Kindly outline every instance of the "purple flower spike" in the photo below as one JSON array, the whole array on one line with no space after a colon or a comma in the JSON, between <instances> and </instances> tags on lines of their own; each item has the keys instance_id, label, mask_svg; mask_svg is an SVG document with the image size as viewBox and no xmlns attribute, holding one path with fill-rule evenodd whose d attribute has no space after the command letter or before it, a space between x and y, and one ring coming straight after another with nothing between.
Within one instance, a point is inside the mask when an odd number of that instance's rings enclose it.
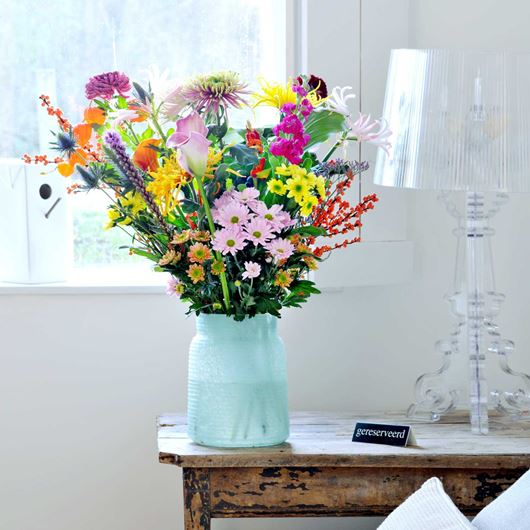
<instances>
[{"instance_id":1,"label":"purple flower spike","mask_svg":"<svg viewBox=\"0 0 530 530\"><path fill-rule=\"evenodd\" d=\"M112 151L114 155L114 161L123 174L127 177L142 197L147 205L156 217L168 235L171 231L160 210L147 190L142 176L126 152L126 148L119 134L113 131L108 131L105 136L105 141L107 145Z\"/></svg>"},{"instance_id":2,"label":"purple flower spike","mask_svg":"<svg viewBox=\"0 0 530 530\"><path fill-rule=\"evenodd\" d=\"M128 91L130 91L131 87L129 79L124 73L115 71L113 72L103 73L90 78L85 87L85 93L87 98L91 100L100 97L104 99L109 99L113 97L115 93L119 94L121 96L125 96Z\"/></svg>"}]
</instances>

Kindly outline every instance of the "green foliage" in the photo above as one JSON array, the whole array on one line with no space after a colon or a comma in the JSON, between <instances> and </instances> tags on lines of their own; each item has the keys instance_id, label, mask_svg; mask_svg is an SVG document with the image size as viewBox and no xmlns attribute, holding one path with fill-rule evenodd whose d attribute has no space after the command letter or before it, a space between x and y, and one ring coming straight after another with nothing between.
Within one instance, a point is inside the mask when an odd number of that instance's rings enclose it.
<instances>
[{"instance_id":1,"label":"green foliage","mask_svg":"<svg viewBox=\"0 0 530 530\"><path fill-rule=\"evenodd\" d=\"M297 234L306 237L311 236L315 237L322 236L326 234L326 230L320 227L308 225L306 226L302 226L291 230L290 234Z\"/></svg>"},{"instance_id":2,"label":"green foliage","mask_svg":"<svg viewBox=\"0 0 530 530\"><path fill-rule=\"evenodd\" d=\"M306 133L310 135L310 140L306 148L308 149L325 142L334 135L345 131L346 123L343 115L329 110L315 110L308 118L305 128Z\"/></svg>"},{"instance_id":3,"label":"green foliage","mask_svg":"<svg viewBox=\"0 0 530 530\"><path fill-rule=\"evenodd\" d=\"M243 144L240 144L230 147L229 151L231 156L234 158L237 163L243 166L249 165L253 166L258 163L258 158L255 150L250 148Z\"/></svg>"}]
</instances>

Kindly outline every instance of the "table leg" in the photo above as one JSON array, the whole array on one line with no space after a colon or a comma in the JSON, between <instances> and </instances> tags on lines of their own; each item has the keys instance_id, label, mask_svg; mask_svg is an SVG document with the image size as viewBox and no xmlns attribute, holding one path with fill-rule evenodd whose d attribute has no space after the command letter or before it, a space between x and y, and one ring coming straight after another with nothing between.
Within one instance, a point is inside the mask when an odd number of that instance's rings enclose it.
<instances>
[{"instance_id":1,"label":"table leg","mask_svg":"<svg viewBox=\"0 0 530 530\"><path fill-rule=\"evenodd\" d=\"M211 523L210 486L210 474L208 469L196 468L183 468L184 505L184 516L185 530L211 530Z\"/></svg>"}]
</instances>

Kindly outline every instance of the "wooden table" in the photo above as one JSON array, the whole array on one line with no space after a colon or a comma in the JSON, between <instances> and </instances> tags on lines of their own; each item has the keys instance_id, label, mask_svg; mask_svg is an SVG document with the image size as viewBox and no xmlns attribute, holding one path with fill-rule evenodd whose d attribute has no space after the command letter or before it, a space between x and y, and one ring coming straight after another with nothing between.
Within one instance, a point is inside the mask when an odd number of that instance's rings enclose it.
<instances>
[{"instance_id":1,"label":"wooden table","mask_svg":"<svg viewBox=\"0 0 530 530\"><path fill-rule=\"evenodd\" d=\"M168 415L160 417L158 423L159 460L163 463L183 467L185 530L210 530L212 518L283 517L387 515L426 480L433 476L441 477L447 492L464 513L472 516L509 486L530 467L530 432L527 426L494 426L489 436L471 435L465 416L456 416L437 424L413 424L418 446L405 448L350 442L355 422L359 420L411 424L409 420L394 414L349 414L304 412L291 414L291 435L287 443L271 448L226 450L197 446L186 437L186 418L182 415Z\"/></svg>"}]
</instances>

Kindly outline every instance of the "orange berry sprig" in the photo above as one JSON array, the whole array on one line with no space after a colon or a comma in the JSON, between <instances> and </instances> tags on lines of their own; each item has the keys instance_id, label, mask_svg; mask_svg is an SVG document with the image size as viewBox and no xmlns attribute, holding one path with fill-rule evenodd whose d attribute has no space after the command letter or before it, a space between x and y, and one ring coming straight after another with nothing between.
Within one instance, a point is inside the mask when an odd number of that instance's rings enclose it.
<instances>
[{"instance_id":1,"label":"orange berry sprig","mask_svg":"<svg viewBox=\"0 0 530 530\"><path fill-rule=\"evenodd\" d=\"M57 164L64 160L60 157L56 157L52 160L49 160L47 154L41 155L33 155L33 157L28 154L24 154L22 158L25 163L28 164L34 163L35 164L42 164L46 166L51 163Z\"/></svg>"},{"instance_id":2,"label":"orange berry sprig","mask_svg":"<svg viewBox=\"0 0 530 530\"><path fill-rule=\"evenodd\" d=\"M313 212L311 225L322 228L326 231L326 237L345 235L361 227L361 215L374 208L374 203L378 201L377 195L371 194L363 197L362 201L355 205L351 205L344 197L354 180L355 174L350 167L344 173L336 178L329 177L332 183L326 191L326 197ZM315 248L313 252L315 256L319 257L328 252L359 242L362 238L358 237L347 238L332 245L325 245ZM309 238L308 244L314 245L316 238Z\"/></svg>"},{"instance_id":3,"label":"orange berry sprig","mask_svg":"<svg viewBox=\"0 0 530 530\"><path fill-rule=\"evenodd\" d=\"M77 163L84 166L91 161L100 162L102 158L101 155L101 146L98 144L94 147L90 142L93 130L92 124L94 123L99 125L103 123L105 118L104 112L100 109L96 108L90 108L85 110L85 122L72 127L70 121L65 118L61 109L52 106L50 98L44 94L39 97L41 102L41 106L45 108L50 116L55 116L59 125L63 132L60 134L69 134L73 136L78 147L66 157L56 157L52 160L48 159L47 155L34 155L24 154L22 158L25 163L29 164L33 163L47 165L51 163L55 163L60 174L66 177L70 176L73 172Z\"/></svg>"},{"instance_id":4,"label":"orange berry sprig","mask_svg":"<svg viewBox=\"0 0 530 530\"><path fill-rule=\"evenodd\" d=\"M71 127L70 122L65 118L64 118L62 110L57 107L52 107L50 97L43 94L38 98L41 102L41 106L46 108L47 111L50 116L55 116L57 120L59 125L63 131L68 131Z\"/></svg>"}]
</instances>

